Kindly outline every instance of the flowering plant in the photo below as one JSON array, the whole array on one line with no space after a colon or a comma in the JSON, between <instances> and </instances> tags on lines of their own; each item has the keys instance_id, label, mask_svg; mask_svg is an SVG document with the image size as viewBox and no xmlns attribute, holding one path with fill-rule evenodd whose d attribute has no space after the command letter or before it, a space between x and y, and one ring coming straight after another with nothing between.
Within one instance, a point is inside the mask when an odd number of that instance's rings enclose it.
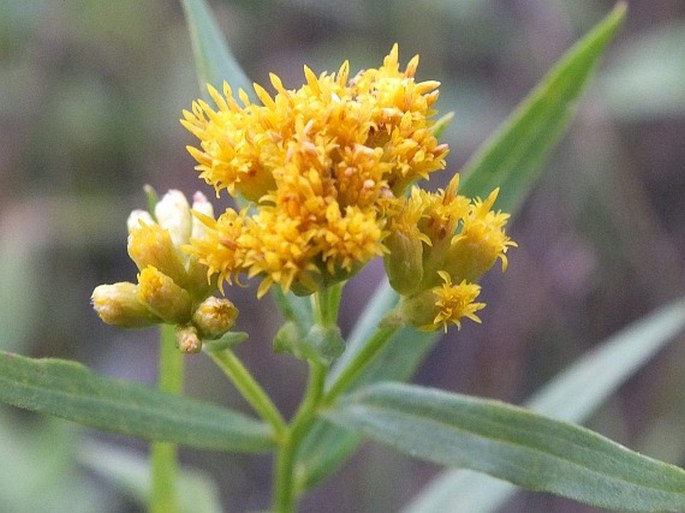
<instances>
[{"instance_id":1,"label":"flowering plant","mask_svg":"<svg viewBox=\"0 0 685 513\"><path fill-rule=\"evenodd\" d=\"M449 466L470 469L528 488L550 492L602 507L639 511L685 510L685 471L640 455L569 421L578 421L629 372L628 366L616 368L605 386L586 399L579 399L580 376L590 364L580 364L524 408L489 400L400 383L415 367L440 330L460 329L463 321L480 322L479 279L496 264L506 270L508 250L517 244L505 233L509 215L498 208L514 211L531 185L540 162L569 122L569 113L625 13L622 3L562 59L507 123L459 174L450 175L447 187L431 192L423 188L430 175L444 169L448 146L438 140L448 117L437 118L438 81L416 81L418 56L402 68L396 44L380 65L351 75L348 61L334 73L320 73L304 68L305 84L290 91L272 74L273 95L257 83L250 89L227 49L213 52L221 38L202 1L184 2L193 31L200 76L213 103L198 99L180 121L199 141L188 148L202 180L237 203L219 214L203 194L195 193L192 205L181 191L171 190L160 199L148 188L149 209L132 211L128 223L128 252L139 271L136 281L96 286L92 304L104 322L127 328L161 325L159 390L100 377L70 362L29 359L5 353L0 360L1 399L12 404L152 441L149 511L155 512L195 511L195 505L185 503L176 454L176 444L219 450L274 453L272 513L295 512L300 496L335 470L354 449L361 434L414 456ZM233 351L250 334L234 330L240 317L231 297L232 285L244 286L256 280L258 298L272 292L285 321L273 339L274 349L307 362L309 381L296 414L288 421ZM204 352L220 367L257 414L255 418L182 396L184 356ZM375 257L382 257L388 279L345 341L336 320L344 284ZM479 500L492 507L510 490L483 478L447 473L405 510L414 513L446 511L470 490L494 490ZM655 350L685 323L681 304L645 323L664 326L643 349L645 355ZM619 337L590 363L609 360L634 342L634 336ZM573 416L555 405L580 400Z\"/></svg>"}]
</instances>

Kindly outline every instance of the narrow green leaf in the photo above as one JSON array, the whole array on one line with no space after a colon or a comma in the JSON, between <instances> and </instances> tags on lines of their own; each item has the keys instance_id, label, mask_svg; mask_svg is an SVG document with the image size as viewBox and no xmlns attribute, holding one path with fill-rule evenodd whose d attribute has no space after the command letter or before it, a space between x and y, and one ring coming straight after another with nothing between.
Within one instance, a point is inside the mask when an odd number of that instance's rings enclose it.
<instances>
[{"instance_id":1,"label":"narrow green leaf","mask_svg":"<svg viewBox=\"0 0 685 513\"><path fill-rule=\"evenodd\" d=\"M582 427L545 417L528 410L499 402L410 385L381 383L366 388L343 398L336 409L324 413L325 417L338 425L364 434L410 455L441 464L476 470L533 490L550 492L582 502L602 507L642 512L681 511L685 510L685 470L645 457Z\"/></svg>"},{"instance_id":2,"label":"narrow green leaf","mask_svg":"<svg viewBox=\"0 0 685 513\"><path fill-rule=\"evenodd\" d=\"M181 0L184 10L190 35L201 92L206 93L206 85L210 84L220 90L224 81L228 82L235 90L242 88L250 95L252 90L251 83L242 68L226 43L216 20L205 0Z\"/></svg>"},{"instance_id":3,"label":"narrow green leaf","mask_svg":"<svg viewBox=\"0 0 685 513\"><path fill-rule=\"evenodd\" d=\"M96 428L155 441L168 441L200 448L253 452L266 451L273 446L271 435L266 425L232 411L188 398L173 396L140 384L98 376L78 363L53 359L33 359L0 351L0 400L15 406L55 416Z\"/></svg>"},{"instance_id":4,"label":"narrow green leaf","mask_svg":"<svg viewBox=\"0 0 685 513\"><path fill-rule=\"evenodd\" d=\"M562 420L573 422L582 422L626 380L656 353L685 329L685 299L666 306L622 330L599 345L561 373L526 402L526 406L540 413ZM436 477L417 498L403 509L401 513L440 513L447 511L454 513L493 513L518 489L509 483L492 478L486 475L463 470L448 470Z\"/></svg>"},{"instance_id":5,"label":"narrow green leaf","mask_svg":"<svg viewBox=\"0 0 685 513\"><path fill-rule=\"evenodd\" d=\"M461 192L469 196L484 196L497 187L502 187L497 204L502 210L509 212L515 211L537 179L543 162L565 131L574 115L577 102L607 45L625 17L626 3L621 1L604 20L569 50L503 124L473 156L465 166L460 188Z\"/></svg>"},{"instance_id":6,"label":"narrow green leaf","mask_svg":"<svg viewBox=\"0 0 685 513\"><path fill-rule=\"evenodd\" d=\"M496 186L502 186L497 207L515 214L538 177L538 172L546 158L570 123L577 101L608 43L625 16L625 3L619 3L615 9L587 35L565 54L555 67L547 73L540 83L519 105L514 112L486 142L479 148L463 170L464 177L461 183L461 192L468 195L485 197ZM341 436L337 429L325 426L317 426L315 441L306 443L301 453L302 467L319 479L341 463L342 459L355 448L349 436ZM395 303L397 296L386 282L380 285L365 315L355 327L346 351L333 368L331 374L332 381L370 338L379 322ZM404 366L393 375L393 367L377 365L360 378L367 383L384 379L403 379L400 375L410 375L407 369L415 369L438 338L431 334L416 333L418 353L407 356ZM399 345L395 336L386 348L388 354L406 354L408 345ZM326 467L319 467L315 461Z\"/></svg>"}]
</instances>

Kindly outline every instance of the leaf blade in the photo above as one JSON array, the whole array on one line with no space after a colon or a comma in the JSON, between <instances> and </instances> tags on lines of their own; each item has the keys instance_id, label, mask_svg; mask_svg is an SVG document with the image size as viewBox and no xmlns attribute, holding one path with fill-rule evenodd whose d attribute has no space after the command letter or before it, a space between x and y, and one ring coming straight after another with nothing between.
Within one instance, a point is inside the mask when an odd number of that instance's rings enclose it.
<instances>
[{"instance_id":1,"label":"leaf blade","mask_svg":"<svg viewBox=\"0 0 685 513\"><path fill-rule=\"evenodd\" d=\"M182 0L182 5L185 13L193 51L198 79L201 91L205 92L207 83L220 90L224 81L228 82L236 91L240 87L250 94L251 88L251 82L226 43L215 17L207 4L204 0Z\"/></svg>"},{"instance_id":2,"label":"leaf blade","mask_svg":"<svg viewBox=\"0 0 685 513\"><path fill-rule=\"evenodd\" d=\"M144 385L98 376L76 362L53 359L33 359L6 352L0 352L0 400L18 407L62 418L96 428L150 440L168 441L200 448L253 452L262 452L274 446L271 434L266 425L230 410L184 397L173 396Z\"/></svg>"},{"instance_id":3,"label":"leaf blade","mask_svg":"<svg viewBox=\"0 0 685 513\"><path fill-rule=\"evenodd\" d=\"M500 402L409 385L381 383L366 388L343 399L337 409L324 413L327 419L343 427L359 432L408 454L441 464L463 467L486 473L533 490L550 492L600 507L650 512L663 511L681 511L685 506L685 470L640 455L582 427L541 416L530 411Z\"/></svg>"},{"instance_id":4,"label":"leaf blade","mask_svg":"<svg viewBox=\"0 0 685 513\"><path fill-rule=\"evenodd\" d=\"M685 328L685 299L681 299L628 326L599 345L553 379L526 402L526 406L536 411L558 419L581 423L629 377ZM410 503L402 509L402 513L441 513L446 510L455 513L492 513L518 490L510 483L498 480L486 475L464 470L448 470L439 475ZM587 386L592 381L593 387Z\"/></svg>"},{"instance_id":5,"label":"leaf blade","mask_svg":"<svg viewBox=\"0 0 685 513\"><path fill-rule=\"evenodd\" d=\"M490 138L477 150L464 167L460 190L468 196L484 196L497 187L502 187L497 206L508 212L515 212L538 176L542 164L569 125L581 94L584 90L606 47L624 20L627 6L624 2L619 2L613 10L583 38L579 41L565 54Z\"/></svg>"}]
</instances>

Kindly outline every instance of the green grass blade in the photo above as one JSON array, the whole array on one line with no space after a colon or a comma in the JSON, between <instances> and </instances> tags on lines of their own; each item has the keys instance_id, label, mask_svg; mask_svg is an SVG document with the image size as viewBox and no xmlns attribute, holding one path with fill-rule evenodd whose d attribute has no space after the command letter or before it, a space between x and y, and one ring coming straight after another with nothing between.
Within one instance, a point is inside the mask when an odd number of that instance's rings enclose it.
<instances>
[{"instance_id":1,"label":"green grass blade","mask_svg":"<svg viewBox=\"0 0 685 513\"><path fill-rule=\"evenodd\" d=\"M468 196L484 196L497 187L502 187L496 206L507 212L515 212L537 179L543 163L567 128L574 114L578 100L609 42L625 18L626 4L621 1L599 24L569 50L493 135L485 142L464 167L460 190Z\"/></svg>"},{"instance_id":2,"label":"green grass blade","mask_svg":"<svg viewBox=\"0 0 685 513\"><path fill-rule=\"evenodd\" d=\"M184 10L190 35L197 73L201 91L206 95L206 85L210 84L220 90L224 81L228 82L235 90L242 88L251 95L251 82L226 43L216 20L205 0L181 0Z\"/></svg>"},{"instance_id":3,"label":"green grass blade","mask_svg":"<svg viewBox=\"0 0 685 513\"><path fill-rule=\"evenodd\" d=\"M266 451L273 447L271 433L266 425L230 410L191 399L163 393L153 388L139 384L98 376L78 363L54 359L33 359L0 351L0 400L15 406L58 417L96 428L155 441L168 441L195 447L234 451L257 452Z\"/></svg>"},{"instance_id":4,"label":"green grass blade","mask_svg":"<svg viewBox=\"0 0 685 513\"><path fill-rule=\"evenodd\" d=\"M531 411L500 402L404 384L380 383L344 397L335 409L324 413L326 418L342 427L359 432L408 454L440 464L476 470L533 490L549 492L600 507L642 512L681 511L685 510L685 471L677 467L643 456L582 427L542 416Z\"/></svg>"},{"instance_id":5,"label":"green grass blade","mask_svg":"<svg viewBox=\"0 0 685 513\"><path fill-rule=\"evenodd\" d=\"M685 299L664 307L615 334L561 373L526 402L526 406L538 412L551 417L572 422L582 422L627 379L656 353L685 329ZM403 509L401 513L440 513L447 511L454 513L493 513L518 489L509 483L494 479L486 475L462 470L446 471L433 480L421 494Z\"/></svg>"}]
</instances>

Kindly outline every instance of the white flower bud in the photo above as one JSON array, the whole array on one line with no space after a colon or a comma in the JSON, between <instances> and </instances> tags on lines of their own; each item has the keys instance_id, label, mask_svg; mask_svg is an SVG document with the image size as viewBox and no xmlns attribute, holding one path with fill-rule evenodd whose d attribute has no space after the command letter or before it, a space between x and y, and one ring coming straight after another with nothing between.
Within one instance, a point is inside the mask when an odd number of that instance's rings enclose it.
<instances>
[{"instance_id":1,"label":"white flower bud","mask_svg":"<svg viewBox=\"0 0 685 513\"><path fill-rule=\"evenodd\" d=\"M160 226L169 231L173 244L177 247L187 243L189 240L191 232L191 217L189 204L183 193L177 190L169 190L157 204L155 208L155 215Z\"/></svg>"},{"instance_id":2,"label":"white flower bud","mask_svg":"<svg viewBox=\"0 0 685 513\"><path fill-rule=\"evenodd\" d=\"M131 212L127 220L127 224L128 232L130 233L134 230L140 227L140 224L151 225L156 224L149 212L141 209L136 209Z\"/></svg>"}]
</instances>

